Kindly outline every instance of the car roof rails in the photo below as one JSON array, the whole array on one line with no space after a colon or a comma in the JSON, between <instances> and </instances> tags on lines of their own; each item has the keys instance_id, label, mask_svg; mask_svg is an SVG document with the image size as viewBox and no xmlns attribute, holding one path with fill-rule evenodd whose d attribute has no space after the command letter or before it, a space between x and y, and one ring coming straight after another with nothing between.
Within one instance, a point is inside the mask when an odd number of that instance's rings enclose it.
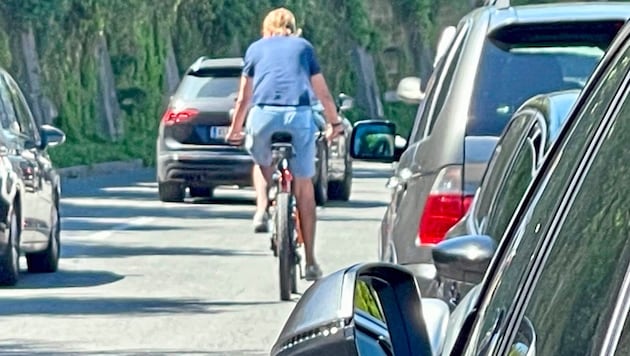
<instances>
[{"instance_id":1,"label":"car roof rails","mask_svg":"<svg viewBox=\"0 0 630 356\"><path fill-rule=\"evenodd\" d=\"M484 5L485 6L493 6L499 9L505 9L510 7L510 0L485 0Z\"/></svg>"},{"instance_id":2,"label":"car roof rails","mask_svg":"<svg viewBox=\"0 0 630 356\"><path fill-rule=\"evenodd\" d=\"M201 56L192 64L190 68L192 72L198 72L202 64L207 58L206 56Z\"/></svg>"}]
</instances>

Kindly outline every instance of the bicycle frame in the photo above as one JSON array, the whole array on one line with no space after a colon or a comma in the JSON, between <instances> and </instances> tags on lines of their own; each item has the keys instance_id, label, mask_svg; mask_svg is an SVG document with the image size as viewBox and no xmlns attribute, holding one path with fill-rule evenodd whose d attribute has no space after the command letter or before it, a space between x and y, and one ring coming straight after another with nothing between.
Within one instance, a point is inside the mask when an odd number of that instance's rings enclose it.
<instances>
[{"instance_id":1,"label":"bicycle frame","mask_svg":"<svg viewBox=\"0 0 630 356\"><path fill-rule=\"evenodd\" d=\"M277 166L277 170L276 175L277 182L278 192L288 193L292 193L292 188L293 176L290 170L289 166L288 159L282 158ZM298 247L302 246L303 242L303 238L301 228L301 223L298 209L294 208L293 211L293 217L295 220L296 240L297 246Z\"/></svg>"}]
</instances>

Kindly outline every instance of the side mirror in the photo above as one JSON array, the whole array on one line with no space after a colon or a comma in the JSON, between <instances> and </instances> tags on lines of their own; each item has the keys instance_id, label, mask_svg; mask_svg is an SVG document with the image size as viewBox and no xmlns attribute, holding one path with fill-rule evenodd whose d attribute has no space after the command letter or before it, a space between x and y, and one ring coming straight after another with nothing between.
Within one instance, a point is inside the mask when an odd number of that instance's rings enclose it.
<instances>
[{"instance_id":1,"label":"side mirror","mask_svg":"<svg viewBox=\"0 0 630 356\"><path fill-rule=\"evenodd\" d=\"M53 126L45 124L40 127L41 144L41 148L52 147L64 143L66 139L65 133L61 130Z\"/></svg>"},{"instance_id":2,"label":"side mirror","mask_svg":"<svg viewBox=\"0 0 630 356\"><path fill-rule=\"evenodd\" d=\"M447 26L442 32L438 41L433 66L436 67L439 61L446 53L454 39L457 31L455 26Z\"/></svg>"},{"instance_id":3,"label":"side mirror","mask_svg":"<svg viewBox=\"0 0 630 356\"><path fill-rule=\"evenodd\" d=\"M353 108L354 106L353 98L343 93L340 93L338 97L338 107L339 112L341 112L349 110Z\"/></svg>"},{"instance_id":4,"label":"side mirror","mask_svg":"<svg viewBox=\"0 0 630 356\"><path fill-rule=\"evenodd\" d=\"M423 316L423 305L416 280L412 273L403 267L386 263L362 263L333 273L317 281L304 293L291 313L271 351L272 356L338 355L342 356L375 355L432 355L432 335L428 332ZM444 323L438 322L435 327L443 328Z\"/></svg>"},{"instance_id":5,"label":"side mirror","mask_svg":"<svg viewBox=\"0 0 630 356\"><path fill-rule=\"evenodd\" d=\"M395 156L395 145L396 127L394 123L382 120L366 120L357 122L354 126L351 137L350 146L351 157L362 160L376 162L391 163Z\"/></svg>"},{"instance_id":6,"label":"side mirror","mask_svg":"<svg viewBox=\"0 0 630 356\"><path fill-rule=\"evenodd\" d=\"M410 104L420 104L425 96L421 89L421 79L417 77L404 77L399 83L397 87L396 93L399 99L404 102Z\"/></svg>"},{"instance_id":7,"label":"side mirror","mask_svg":"<svg viewBox=\"0 0 630 356\"><path fill-rule=\"evenodd\" d=\"M481 282L488 266L496 250L497 246L496 242L491 237L484 235L467 235L445 240L437 244L432 251L432 255L438 275L448 279L471 284L476 284Z\"/></svg>"}]
</instances>

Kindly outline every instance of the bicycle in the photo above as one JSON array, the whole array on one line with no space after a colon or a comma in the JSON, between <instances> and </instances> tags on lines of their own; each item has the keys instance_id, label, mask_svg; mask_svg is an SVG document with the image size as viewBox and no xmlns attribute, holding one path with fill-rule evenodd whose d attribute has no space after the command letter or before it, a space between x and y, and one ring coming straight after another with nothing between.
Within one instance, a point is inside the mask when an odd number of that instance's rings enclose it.
<instances>
[{"instance_id":1,"label":"bicycle","mask_svg":"<svg viewBox=\"0 0 630 356\"><path fill-rule=\"evenodd\" d=\"M303 245L303 240L300 225L299 214L292 189L293 177L290 168L290 160L294 155L291 134L286 132L278 132L273 134L271 139L272 155L272 160L275 170L272 176L273 185L271 187L269 195L269 201L271 213L271 243L274 256L279 258L279 275L280 297L283 301L290 300L292 293L297 293L297 276L296 265L299 269L300 279L304 279L301 266L301 257L297 249Z\"/></svg>"}]
</instances>

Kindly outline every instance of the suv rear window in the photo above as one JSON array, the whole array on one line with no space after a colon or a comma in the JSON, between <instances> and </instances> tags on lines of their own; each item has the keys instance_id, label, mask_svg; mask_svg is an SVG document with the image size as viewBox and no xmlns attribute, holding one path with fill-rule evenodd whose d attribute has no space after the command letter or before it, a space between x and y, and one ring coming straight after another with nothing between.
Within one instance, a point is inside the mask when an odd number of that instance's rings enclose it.
<instances>
[{"instance_id":1,"label":"suv rear window","mask_svg":"<svg viewBox=\"0 0 630 356\"><path fill-rule=\"evenodd\" d=\"M514 112L528 99L538 94L570 89L581 89L619 29L620 22L583 22L578 23L523 25L516 25L500 28L489 35L485 42L479 71L475 83L467 127L467 136L499 136Z\"/></svg>"},{"instance_id":2,"label":"suv rear window","mask_svg":"<svg viewBox=\"0 0 630 356\"><path fill-rule=\"evenodd\" d=\"M239 86L242 71L239 69L202 69L202 70L188 73L183 79L177 91L177 96L185 100L191 100L205 98L226 98L237 94Z\"/></svg>"}]
</instances>

